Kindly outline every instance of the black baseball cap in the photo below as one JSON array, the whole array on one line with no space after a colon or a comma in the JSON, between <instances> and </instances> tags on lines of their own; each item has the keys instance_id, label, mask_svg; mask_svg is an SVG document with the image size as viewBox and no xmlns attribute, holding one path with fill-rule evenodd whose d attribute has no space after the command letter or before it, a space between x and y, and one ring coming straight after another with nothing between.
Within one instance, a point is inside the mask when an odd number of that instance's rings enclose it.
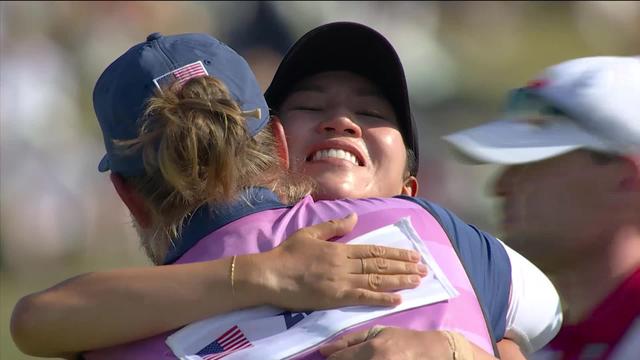
<instances>
[{"instance_id":1,"label":"black baseball cap","mask_svg":"<svg viewBox=\"0 0 640 360\"><path fill-rule=\"evenodd\" d=\"M349 71L365 77L376 85L390 102L394 109L403 139L408 149L412 150L415 155L415 162L410 170L411 175L417 175L419 157L416 125L411 113L405 74L398 54L388 40L380 33L364 25L351 22L335 22L320 26L306 33L288 51L277 70L272 81L265 94L268 105L273 109L278 109L295 85L301 80L317 73L328 71Z\"/></svg>"}]
</instances>

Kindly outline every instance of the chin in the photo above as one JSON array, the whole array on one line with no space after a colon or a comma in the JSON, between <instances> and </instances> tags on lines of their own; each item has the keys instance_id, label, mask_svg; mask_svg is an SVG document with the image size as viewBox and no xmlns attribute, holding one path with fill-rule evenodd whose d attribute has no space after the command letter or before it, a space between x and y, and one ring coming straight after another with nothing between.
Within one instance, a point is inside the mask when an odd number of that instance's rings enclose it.
<instances>
[{"instance_id":1,"label":"chin","mask_svg":"<svg viewBox=\"0 0 640 360\"><path fill-rule=\"evenodd\" d=\"M325 186L321 181L317 181L317 191L313 195L314 200L336 200L350 198L358 198L359 196L354 191L353 187L329 186Z\"/></svg>"},{"instance_id":2,"label":"chin","mask_svg":"<svg viewBox=\"0 0 640 360\"><path fill-rule=\"evenodd\" d=\"M503 231L500 237L502 241L510 247L521 254L527 256L523 254L529 250L530 245L527 240L520 235L520 237L515 231L511 231L503 230Z\"/></svg>"},{"instance_id":3,"label":"chin","mask_svg":"<svg viewBox=\"0 0 640 360\"><path fill-rule=\"evenodd\" d=\"M509 232L504 235L503 240L507 245L536 265L542 268L544 267L544 270L549 270L549 260L554 257L553 252L554 246L537 237L532 238L531 234L523 233Z\"/></svg>"}]
</instances>

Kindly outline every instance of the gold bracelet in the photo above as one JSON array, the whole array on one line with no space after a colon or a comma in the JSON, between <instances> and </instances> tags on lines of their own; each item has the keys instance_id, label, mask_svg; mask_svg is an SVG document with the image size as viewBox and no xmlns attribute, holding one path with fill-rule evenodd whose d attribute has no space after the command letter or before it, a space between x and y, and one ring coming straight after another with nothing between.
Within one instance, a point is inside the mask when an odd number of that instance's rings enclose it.
<instances>
[{"instance_id":1,"label":"gold bracelet","mask_svg":"<svg viewBox=\"0 0 640 360\"><path fill-rule=\"evenodd\" d=\"M474 354L473 349L471 344L465 337L458 333L446 331L442 331L447 338L452 355L453 360L474 360Z\"/></svg>"},{"instance_id":2,"label":"gold bracelet","mask_svg":"<svg viewBox=\"0 0 640 360\"><path fill-rule=\"evenodd\" d=\"M370 340L374 338L382 332L385 328L385 326L380 325L376 325L369 329L366 336L365 341Z\"/></svg>"},{"instance_id":3,"label":"gold bracelet","mask_svg":"<svg viewBox=\"0 0 640 360\"><path fill-rule=\"evenodd\" d=\"M235 295L234 279L235 269L235 265L237 256L235 254L232 258L230 268L230 280L232 292L233 295Z\"/></svg>"},{"instance_id":4,"label":"gold bracelet","mask_svg":"<svg viewBox=\"0 0 640 360\"><path fill-rule=\"evenodd\" d=\"M442 332L445 336L447 339L448 344L452 355L452 359L454 360L458 360L457 355L455 340L453 338L450 332L448 331L442 331Z\"/></svg>"}]
</instances>

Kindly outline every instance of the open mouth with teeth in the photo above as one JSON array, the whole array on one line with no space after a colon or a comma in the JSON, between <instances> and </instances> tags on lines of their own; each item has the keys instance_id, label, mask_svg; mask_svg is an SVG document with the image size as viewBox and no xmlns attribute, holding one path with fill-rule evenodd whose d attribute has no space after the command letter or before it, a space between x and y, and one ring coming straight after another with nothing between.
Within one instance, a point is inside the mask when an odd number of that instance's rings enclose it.
<instances>
[{"instance_id":1,"label":"open mouth with teeth","mask_svg":"<svg viewBox=\"0 0 640 360\"><path fill-rule=\"evenodd\" d=\"M352 163L357 166L363 166L363 161L358 159L352 152L346 151L342 149L323 149L325 150L320 150L313 153L308 157L307 157L306 161L313 161L332 158L344 160Z\"/></svg>"}]
</instances>

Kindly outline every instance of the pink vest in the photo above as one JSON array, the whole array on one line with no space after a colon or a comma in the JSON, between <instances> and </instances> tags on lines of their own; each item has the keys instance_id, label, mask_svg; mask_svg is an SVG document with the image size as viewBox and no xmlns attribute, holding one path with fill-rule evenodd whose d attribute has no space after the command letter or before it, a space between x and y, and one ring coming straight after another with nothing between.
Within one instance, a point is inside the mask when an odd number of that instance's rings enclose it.
<instances>
[{"instance_id":1,"label":"pink vest","mask_svg":"<svg viewBox=\"0 0 640 360\"><path fill-rule=\"evenodd\" d=\"M376 324L422 330L445 329L457 331L488 353L493 354L492 340L480 304L462 264L445 232L435 218L421 206L407 200L382 198L314 202L309 196L291 208L268 210L246 216L215 231L202 239L179 259L176 263L189 263L251 253L267 251L275 247L298 229L332 219L343 217L352 212L357 212L359 217L358 223L353 231L337 241L345 242L364 233L395 222L404 217L411 217L412 224L441 268L460 295L450 300L382 317L350 329L346 333L366 329ZM164 341L173 331L150 338L120 346L85 353L85 359L176 359ZM303 358L308 359L323 358L316 352Z\"/></svg>"}]
</instances>

